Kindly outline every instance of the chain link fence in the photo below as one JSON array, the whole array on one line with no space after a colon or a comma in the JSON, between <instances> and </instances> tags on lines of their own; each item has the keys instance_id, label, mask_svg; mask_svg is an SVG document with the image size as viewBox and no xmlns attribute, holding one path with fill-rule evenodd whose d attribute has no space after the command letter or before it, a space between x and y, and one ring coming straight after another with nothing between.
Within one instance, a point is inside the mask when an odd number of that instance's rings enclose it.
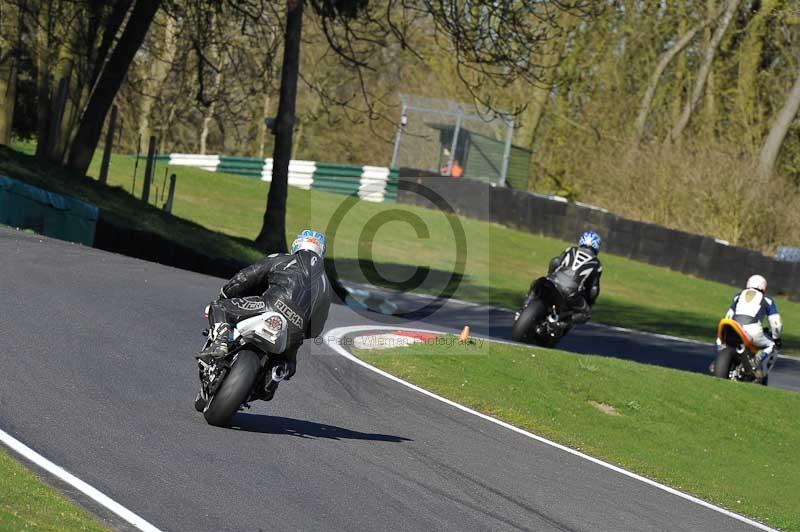
<instances>
[{"instance_id":1,"label":"chain link fence","mask_svg":"<svg viewBox=\"0 0 800 532\"><path fill-rule=\"evenodd\" d=\"M467 177L502 185L506 183L512 161L512 140L514 123L510 116L500 113L483 116L479 115L473 105L441 99L412 95L400 94L402 109L394 145L391 167L414 170L425 173L456 177ZM525 168L520 170L527 173L526 160L519 164Z\"/></svg>"}]
</instances>

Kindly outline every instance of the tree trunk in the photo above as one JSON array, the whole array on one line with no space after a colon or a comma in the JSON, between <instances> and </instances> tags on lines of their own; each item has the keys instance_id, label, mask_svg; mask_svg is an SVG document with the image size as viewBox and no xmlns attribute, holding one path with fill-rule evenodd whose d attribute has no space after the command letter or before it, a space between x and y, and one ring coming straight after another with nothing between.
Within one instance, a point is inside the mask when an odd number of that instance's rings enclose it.
<instances>
[{"instance_id":1,"label":"tree trunk","mask_svg":"<svg viewBox=\"0 0 800 532\"><path fill-rule=\"evenodd\" d=\"M201 155L205 155L207 150L207 140L210 128L210 124L213 119L216 106L216 99L209 104L209 105L206 109L203 120L203 125L200 136L200 148L199 150ZM217 74L217 86L222 78L222 74L221 72Z\"/></svg>"},{"instance_id":2,"label":"tree trunk","mask_svg":"<svg viewBox=\"0 0 800 532\"><path fill-rule=\"evenodd\" d=\"M212 100L206 109L203 120L203 125L200 137L200 154L205 155L207 150L207 140L210 130L211 123L214 118L217 102L221 96L221 92L224 78L225 59L222 59L218 65L219 71L217 72L212 91Z\"/></svg>"},{"instance_id":3,"label":"tree trunk","mask_svg":"<svg viewBox=\"0 0 800 532\"><path fill-rule=\"evenodd\" d=\"M36 77L37 95L37 139L36 158L43 161L49 152L50 111L51 107L50 88L51 83L50 74L50 42L52 1L47 1L45 6L41 6L35 22L36 26L36 67L37 73Z\"/></svg>"},{"instance_id":4,"label":"tree trunk","mask_svg":"<svg viewBox=\"0 0 800 532\"><path fill-rule=\"evenodd\" d=\"M740 0L729 0L725 11L712 37L710 44L706 49L702 63L697 75L691 96L685 105L680 119L673 129L670 136L672 141L679 139L689 122L693 111L696 107L704 90L716 51L738 7Z\"/></svg>"},{"instance_id":5,"label":"tree trunk","mask_svg":"<svg viewBox=\"0 0 800 532\"><path fill-rule=\"evenodd\" d=\"M705 20L682 35L672 47L662 54L658 63L650 78L647 88L643 96L636 122L636 134L635 139L638 143L642 139L647 119L658 84L663 73L672 60L690 43L697 33L703 29L716 19L716 15Z\"/></svg>"},{"instance_id":6,"label":"tree trunk","mask_svg":"<svg viewBox=\"0 0 800 532\"><path fill-rule=\"evenodd\" d=\"M63 36L63 40L56 65L54 81L60 83L60 79L67 79L67 97L60 117L51 117L51 120L58 120L57 129L54 130L49 156L52 161L62 163L74 125L74 115L79 111L74 108L78 103L80 89L76 80L77 63L81 60L77 56L81 47L81 40L84 36L80 28L70 25L63 29L70 34ZM72 6L73 11L67 15L77 19L85 14L79 6Z\"/></svg>"},{"instance_id":7,"label":"tree trunk","mask_svg":"<svg viewBox=\"0 0 800 532\"><path fill-rule=\"evenodd\" d=\"M798 75L791 90L777 116L771 128L762 148L759 158L759 168L761 175L767 177L772 175L781 146L800 106L800 75Z\"/></svg>"},{"instance_id":8,"label":"tree trunk","mask_svg":"<svg viewBox=\"0 0 800 532\"><path fill-rule=\"evenodd\" d=\"M102 7L93 2L89 3L89 14L87 18L87 31L86 42L90 47L87 53L86 66L80 71L79 82L75 91L73 105L69 106L71 110L68 117L68 128L70 135L66 142L62 158L66 155L66 151L74 140L80 120L100 74L106 62L110 48L119 32L133 3L133 0L115 0L112 7L106 18L102 16ZM98 40L99 31L102 25L102 37Z\"/></svg>"},{"instance_id":9,"label":"tree trunk","mask_svg":"<svg viewBox=\"0 0 800 532\"><path fill-rule=\"evenodd\" d=\"M555 84L559 68L567 51L566 49L570 39L569 35L576 22L575 18L565 11L560 18L559 22L562 32L546 40L542 47L542 51L536 59L535 63L540 64L545 68L540 83L534 84L530 87L531 94L529 104L530 111L524 119L528 123L526 128L528 132L526 144L533 155L535 151L539 129L552 95L552 91ZM533 191L538 172L538 160L532 155L528 166L527 189Z\"/></svg>"},{"instance_id":10,"label":"tree trunk","mask_svg":"<svg viewBox=\"0 0 800 532\"><path fill-rule=\"evenodd\" d=\"M704 102L702 112L702 124L705 138L712 138L716 130L716 123L717 119L716 112L716 77L714 71L713 62L709 71L704 96ZM707 27L704 32L704 47L707 49L711 41L712 35L711 29ZM716 0L707 0L707 12L711 17L711 14L716 12Z\"/></svg>"},{"instance_id":11,"label":"tree trunk","mask_svg":"<svg viewBox=\"0 0 800 532\"><path fill-rule=\"evenodd\" d=\"M690 84L688 72L688 61L687 54L678 54L674 71L674 78L675 80L673 84L674 90L671 113L671 124L677 123L680 117L683 106L683 102L687 91L686 87ZM679 2L679 10L678 14L679 20L678 35L684 36L687 32L688 24L685 2ZM708 33L708 26L705 26L705 33ZM643 137L643 133L639 133L640 137Z\"/></svg>"},{"instance_id":12,"label":"tree trunk","mask_svg":"<svg viewBox=\"0 0 800 532\"><path fill-rule=\"evenodd\" d=\"M18 57L20 45L20 33L19 14L15 12L15 7L12 3L8 7L0 8L0 62L0 145L8 145L11 138L13 117L15 105L18 70Z\"/></svg>"},{"instance_id":13,"label":"tree trunk","mask_svg":"<svg viewBox=\"0 0 800 532\"><path fill-rule=\"evenodd\" d=\"M166 153L166 143L167 133L171 131L171 126L176 116L178 103L177 99L174 99L169 106L169 109L160 129L159 130L159 147L158 152L162 154Z\"/></svg>"},{"instance_id":14,"label":"tree trunk","mask_svg":"<svg viewBox=\"0 0 800 532\"><path fill-rule=\"evenodd\" d=\"M265 149L267 134L266 120L269 116L269 109L271 100L268 89L265 85L263 102L261 122L259 126L259 158L264 158Z\"/></svg>"},{"instance_id":15,"label":"tree trunk","mask_svg":"<svg viewBox=\"0 0 800 532\"><path fill-rule=\"evenodd\" d=\"M0 145L6 145L10 143L15 102L18 68L16 54L14 56L7 59L4 64L0 64Z\"/></svg>"},{"instance_id":16,"label":"tree trunk","mask_svg":"<svg viewBox=\"0 0 800 532\"><path fill-rule=\"evenodd\" d=\"M175 57L177 47L176 36L176 20L171 16L166 14L162 49L159 57L151 58L148 78L144 84L141 107L139 111L139 117L138 134L140 139L150 139L151 132L150 120L153 108L161 93ZM140 150L144 147L139 145Z\"/></svg>"},{"instance_id":17,"label":"tree trunk","mask_svg":"<svg viewBox=\"0 0 800 532\"><path fill-rule=\"evenodd\" d=\"M85 175L99 140L106 116L123 81L134 55L141 46L151 23L160 5L161 0L138 0L134 6L124 30L99 78L82 117L75 138L72 143L68 164L69 168L80 175Z\"/></svg>"},{"instance_id":18,"label":"tree trunk","mask_svg":"<svg viewBox=\"0 0 800 532\"><path fill-rule=\"evenodd\" d=\"M92 70L88 81L89 90L93 89L105 65L107 57L116 36L125 20L127 14L133 4L133 0L116 0L110 13L106 20L102 38L98 46L94 57Z\"/></svg>"},{"instance_id":19,"label":"tree trunk","mask_svg":"<svg viewBox=\"0 0 800 532\"><path fill-rule=\"evenodd\" d=\"M294 126L298 76L300 59L300 49L304 0L287 0L287 18L281 76L280 97L276 119L272 177L262 228L255 243L266 252L286 252L285 227L286 205L288 190L288 173L292 150L292 138Z\"/></svg>"},{"instance_id":20,"label":"tree trunk","mask_svg":"<svg viewBox=\"0 0 800 532\"><path fill-rule=\"evenodd\" d=\"M763 138L763 129L765 125L762 107L759 103L757 95L757 80L764 42L770 32L766 26L767 20L777 6L779 0L766 0L761 3L760 8L747 25L739 57L737 85L735 95L736 110L748 147L756 148Z\"/></svg>"}]
</instances>

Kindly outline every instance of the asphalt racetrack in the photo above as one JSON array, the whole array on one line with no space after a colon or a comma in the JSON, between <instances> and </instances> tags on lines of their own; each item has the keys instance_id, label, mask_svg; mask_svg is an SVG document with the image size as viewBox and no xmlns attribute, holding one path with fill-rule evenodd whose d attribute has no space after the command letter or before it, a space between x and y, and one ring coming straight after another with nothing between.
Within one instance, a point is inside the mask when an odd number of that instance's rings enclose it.
<instances>
[{"instance_id":1,"label":"asphalt racetrack","mask_svg":"<svg viewBox=\"0 0 800 532\"><path fill-rule=\"evenodd\" d=\"M461 411L387 379L334 353L328 346L307 342L300 352L298 375L279 389L272 403L256 402L251 410L235 415L233 430L209 427L191 405L198 385L193 353L201 346L202 308L218 291L221 280L8 229L0 229L2 261L2 373L0 377L0 428L164 531L343 530L610 530L753 530L751 525ZM370 324L369 316L344 306L333 306L328 328ZM453 327L460 317L449 311L431 316L426 323L406 322L409 327ZM593 331L586 327L562 346L580 350ZM644 349L654 338L633 336L625 340ZM610 352L625 342L608 331ZM603 341L591 340L594 352Z\"/></svg>"}]
</instances>

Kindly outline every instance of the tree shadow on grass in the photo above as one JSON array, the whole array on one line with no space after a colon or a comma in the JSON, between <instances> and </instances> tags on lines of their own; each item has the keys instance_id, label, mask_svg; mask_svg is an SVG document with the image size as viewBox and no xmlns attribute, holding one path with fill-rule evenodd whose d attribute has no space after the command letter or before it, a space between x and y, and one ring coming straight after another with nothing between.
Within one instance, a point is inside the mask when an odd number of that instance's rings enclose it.
<instances>
[{"instance_id":1,"label":"tree shadow on grass","mask_svg":"<svg viewBox=\"0 0 800 532\"><path fill-rule=\"evenodd\" d=\"M374 433L365 433L331 425L285 417L243 413L239 412L232 418L231 429L266 434L285 435L309 439L354 440L374 441L398 443L414 440L399 436Z\"/></svg>"}]
</instances>

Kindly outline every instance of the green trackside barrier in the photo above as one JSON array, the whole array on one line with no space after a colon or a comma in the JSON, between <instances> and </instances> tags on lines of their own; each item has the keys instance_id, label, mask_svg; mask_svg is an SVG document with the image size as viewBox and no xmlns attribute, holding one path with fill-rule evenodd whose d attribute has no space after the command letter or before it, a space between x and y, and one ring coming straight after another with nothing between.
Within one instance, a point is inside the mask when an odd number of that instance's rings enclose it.
<instances>
[{"instance_id":1,"label":"green trackside barrier","mask_svg":"<svg viewBox=\"0 0 800 532\"><path fill-rule=\"evenodd\" d=\"M18 228L31 229L40 234L89 246L93 245L99 210L96 206L73 198L56 194L4 176L0 176L0 223Z\"/></svg>"},{"instance_id":2,"label":"green trackside barrier","mask_svg":"<svg viewBox=\"0 0 800 532\"><path fill-rule=\"evenodd\" d=\"M348 176L333 176L321 173L319 167L314 174L312 188L319 190L330 192L345 194L349 195L358 192L360 185L360 177Z\"/></svg>"},{"instance_id":3,"label":"green trackside barrier","mask_svg":"<svg viewBox=\"0 0 800 532\"><path fill-rule=\"evenodd\" d=\"M327 163L317 163L314 176L316 180L318 176L328 176L353 177L360 178L363 171L363 166L346 165L342 165Z\"/></svg>"},{"instance_id":4,"label":"green trackside barrier","mask_svg":"<svg viewBox=\"0 0 800 532\"><path fill-rule=\"evenodd\" d=\"M244 167L234 166L230 166L221 164L217 167L216 172L240 175L247 177L256 177L260 179L262 173L263 167L256 168L258 169Z\"/></svg>"},{"instance_id":5,"label":"green trackside barrier","mask_svg":"<svg viewBox=\"0 0 800 532\"><path fill-rule=\"evenodd\" d=\"M384 201L396 201L399 178L398 169L391 169L388 178L386 187L384 193Z\"/></svg>"},{"instance_id":6,"label":"green trackside barrier","mask_svg":"<svg viewBox=\"0 0 800 532\"><path fill-rule=\"evenodd\" d=\"M220 163L216 171L219 172L241 175L248 177L254 177L260 179L265 164L263 159L240 156L220 156Z\"/></svg>"}]
</instances>

